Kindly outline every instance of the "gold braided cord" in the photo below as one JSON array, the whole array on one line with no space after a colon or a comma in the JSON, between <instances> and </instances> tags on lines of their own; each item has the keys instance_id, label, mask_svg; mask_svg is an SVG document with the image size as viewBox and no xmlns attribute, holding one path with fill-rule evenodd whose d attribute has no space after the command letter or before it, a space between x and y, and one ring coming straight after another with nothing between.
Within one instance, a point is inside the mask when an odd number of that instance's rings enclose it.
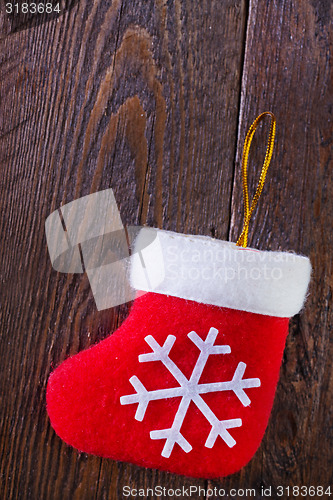
<instances>
[{"instance_id":1,"label":"gold braided cord","mask_svg":"<svg viewBox=\"0 0 333 500\"><path fill-rule=\"evenodd\" d=\"M276 119L273 113L267 110L258 116L250 127L245 139L242 160L242 179L244 203L244 223L242 231L236 245L246 247L248 239L249 223L262 191L264 185L267 172L272 156L273 152L276 127ZM271 121L267 146L265 157L257 188L251 203L251 208L249 205L248 180L248 160L252 139L259 124L267 115L271 117Z\"/></svg>"}]
</instances>

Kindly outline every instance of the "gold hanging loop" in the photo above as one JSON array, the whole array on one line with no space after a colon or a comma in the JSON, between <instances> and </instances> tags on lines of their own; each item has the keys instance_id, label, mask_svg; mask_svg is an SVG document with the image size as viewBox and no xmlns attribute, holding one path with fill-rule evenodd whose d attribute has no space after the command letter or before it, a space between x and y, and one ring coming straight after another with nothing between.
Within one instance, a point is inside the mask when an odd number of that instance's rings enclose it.
<instances>
[{"instance_id":1,"label":"gold hanging loop","mask_svg":"<svg viewBox=\"0 0 333 500\"><path fill-rule=\"evenodd\" d=\"M242 177L244 206L244 222L242 231L236 245L246 247L248 239L249 223L262 191L264 185L267 172L272 156L273 152L276 127L276 119L273 113L268 111L259 115L255 120L249 129L245 139L242 160ZM271 117L271 121L267 146L265 157L258 184L257 188L251 203L251 208L249 205L248 180L248 158L252 140L259 123L264 119L267 114Z\"/></svg>"}]
</instances>

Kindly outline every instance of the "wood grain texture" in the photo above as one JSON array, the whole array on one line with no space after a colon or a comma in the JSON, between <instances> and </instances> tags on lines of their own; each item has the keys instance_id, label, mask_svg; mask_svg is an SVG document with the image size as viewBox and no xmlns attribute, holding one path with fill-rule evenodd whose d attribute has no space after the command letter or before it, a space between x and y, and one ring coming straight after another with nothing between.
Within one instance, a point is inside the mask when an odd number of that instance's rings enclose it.
<instances>
[{"instance_id":1,"label":"wood grain texture","mask_svg":"<svg viewBox=\"0 0 333 500\"><path fill-rule=\"evenodd\" d=\"M13 33L6 18L0 14L0 159L1 254L0 365L1 398L0 413L1 499L120 499L123 486L174 488L193 485L260 489L261 485L330 484L333 465L332 396L333 390L332 293L332 225L333 221L332 140L332 39L330 2L313 0L234 1L146 0L82 0L69 12L45 24ZM310 256L315 269L307 309L292 321L271 420L262 444L251 463L237 474L217 482L200 481L81 454L62 443L51 428L45 411L45 388L50 371L65 358L108 336L126 318L130 305L97 313L86 275L63 275L52 270L43 229L46 217L59 206L86 194L112 187L125 224L145 224L178 231L235 240L240 232L242 219L240 160L245 132L257 114L268 108L276 114L278 123L276 148L263 195L250 227L250 245L260 248L294 250ZM265 126L258 132L251 154L250 172L257 172L263 156ZM251 176L252 192L257 178Z\"/></svg>"}]
</instances>

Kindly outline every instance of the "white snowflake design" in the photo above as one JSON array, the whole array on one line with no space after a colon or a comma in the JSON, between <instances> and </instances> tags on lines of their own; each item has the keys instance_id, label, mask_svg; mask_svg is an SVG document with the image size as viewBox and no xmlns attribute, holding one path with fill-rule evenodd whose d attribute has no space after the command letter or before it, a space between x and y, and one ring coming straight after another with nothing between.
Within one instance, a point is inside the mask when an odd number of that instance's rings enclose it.
<instances>
[{"instance_id":1,"label":"white snowflake design","mask_svg":"<svg viewBox=\"0 0 333 500\"><path fill-rule=\"evenodd\" d=\"M233 391L244 407L248 406L251 402L244 389L260 387L261 383L259 378L242 379L246 368L245 362L239 362L231 381L199 384L199 381L209 356L219 354L231 354L231 348L227 345L214 345L218 333L217 329L212 327L204 341L193 330L187 335L198 348L200 353L189 380L169 357L170 351L176 339L174 335L169 335L162 346L150 334L144 339L154 352L139 355L139 362L161 361L178 383L179 387L148 391L136 376L132 376L129 380L136 392L135 394L125 395L120 398L120 404L125 405L138 403L135 419L139 421L143 420L149 402L169 398L181 397L180 403L171 428L151 431L149 436L154 440L164 439L166 440L161 456L169 458L176 442L187 454L193 448L181 433L181 428L191 401L195 404L205 417L212 427L205 444L209 448L213 447L219 435L230 448L237 443L227 430L229 429L242 426L242 420L238 418L220 421L201 396L201 394L224 391Z\"/></svg>"}]
</instances>

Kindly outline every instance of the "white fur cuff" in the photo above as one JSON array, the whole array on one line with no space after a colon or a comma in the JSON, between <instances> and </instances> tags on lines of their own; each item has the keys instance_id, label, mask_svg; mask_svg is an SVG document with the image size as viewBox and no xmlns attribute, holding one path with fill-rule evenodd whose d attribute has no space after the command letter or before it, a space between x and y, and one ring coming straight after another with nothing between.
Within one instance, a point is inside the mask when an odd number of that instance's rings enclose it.
<instances>
[{"instance_id":1,"label":"white fur cuff","mask_svg":"<svg viewBox=\"0 0 333 500\"><path fill-rule=\"evenodd\" d=\"M131 285L138 290L164 294L213 305L278 317L290 317L299 312L303 305L311 275L311 266L308 258L287 252L272 252L239 247L234 243L214 239L209 237L187 235L150 228L143 228L136 239L131 268ZM155 238L151 244L154 233Z\"/></svg>"}]
</instances>

